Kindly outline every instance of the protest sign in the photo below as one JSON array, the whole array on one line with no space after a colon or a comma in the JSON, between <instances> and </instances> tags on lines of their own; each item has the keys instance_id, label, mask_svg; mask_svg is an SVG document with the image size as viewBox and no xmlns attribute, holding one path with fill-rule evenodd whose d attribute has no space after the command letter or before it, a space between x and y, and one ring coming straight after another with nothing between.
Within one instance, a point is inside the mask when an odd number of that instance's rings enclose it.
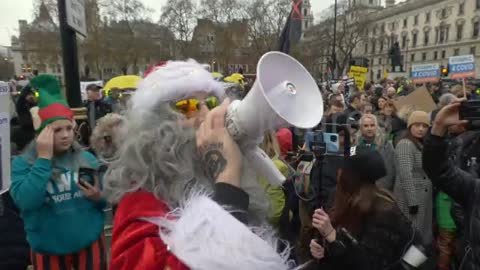
<instances>
[{"instance_id":1,"label":"protest sign","mask_svg":"<svg viewBox=\"0 0 480 270\"><path fill-rule=\"evenodd\" d=\"M360 91L363 91L365 86L365 84L367 77L368 68L364 67L356 66L351 66L350 69L349 77L355 79L355 83L357 87Z\"/></svg>"},{"instance_id":2,"label":"protest sign","mask_svg":"<svg viewBox=\"0 0 480 270\"><path fill-rule=\"evenodd\" d=\"M411 105L418 110L424 111L428 113L436 109L437 107L427 88L423 87L420 87L408 95L404 97L400 97L393 102L398 112L402 108L407 105Z\"/></svg>"},{"instance_id":3,"label":"protest sign","mask_svg":"<svg viewBox=\"0 0 480 270\"><path fill-rule=\"evenodd\" d=\"M4 82L0 82L0 194L4 192L9 188L10 182L10 97L10 91L8 83Z\"/></svg>"},{"instance_id":4,"label":"protest sign","mask_svg":"<svg viewBox=\"0 0 480 270\"><path fill-rule=\"evenodd\" d=\"M462 56L454 56L449 58L449 73L451 78L454 79L462 79L471 77L475 77L475 59L473 55L464 55Z\"/></svg>"},{"instance_id":5,"label":"protest sign","mask_svg":"<svg viewBox=\"0 0 480 270\"><path fill-rule=\"evenodd\" d=\"M440 72L440 66L437 62L436 64L429 64L413 65L412 68L411 78L414 83L439 82Z\"/></svg>"}]
</instances>

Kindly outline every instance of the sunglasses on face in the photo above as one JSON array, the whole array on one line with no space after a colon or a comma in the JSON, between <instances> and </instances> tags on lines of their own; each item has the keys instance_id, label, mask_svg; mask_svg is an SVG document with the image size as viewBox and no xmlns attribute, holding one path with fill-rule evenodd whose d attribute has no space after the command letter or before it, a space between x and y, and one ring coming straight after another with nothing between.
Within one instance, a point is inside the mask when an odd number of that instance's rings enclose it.
<instances>
[{"instance_id":1,"label":"sunglasses on face","mask_svg":"<svg viewBox=\"0 0 480 270\"><path fill-rule=\"evenodd\" d=\"M214 96L210 96L203 100L200 100L196 98L193 98L180 100L174 103L174 109L179 112L185 115L190 115L195 112L199 112L201 104L205 104L208 108L210 110L218 106L219 102L218 98Z\"/></svg>"}]
</instances>

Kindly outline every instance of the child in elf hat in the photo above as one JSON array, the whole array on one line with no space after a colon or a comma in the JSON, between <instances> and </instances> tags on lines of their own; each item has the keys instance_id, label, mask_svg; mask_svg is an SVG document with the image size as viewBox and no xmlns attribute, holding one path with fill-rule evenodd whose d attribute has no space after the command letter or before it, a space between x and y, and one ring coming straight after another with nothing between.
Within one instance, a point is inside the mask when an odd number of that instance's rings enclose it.
<instances>
[{"instance_id":1,"label":"child in elf hat","mask_svg":"<svg viewBox=\"0 0 480 270\"><path fill-rule=\"evenodd\" d=\"M105 248L103 233L104 219L103 209L105 205L99 186L99 180L97 174L98 162L93 155L83 150L74 141L74 124L73 113L61 95L59 81L52 75L39 75L32 80L31 84L39 89L38 115L33 115L34 125L38 135L34 141L27 147L24 153L12 161L12 181L10 193L15 203L20 210L24 220L27 239L31 247L32 262L35 270L66 269L88 270L93 269L106 269Z\"/></svg>"}]
</instances>

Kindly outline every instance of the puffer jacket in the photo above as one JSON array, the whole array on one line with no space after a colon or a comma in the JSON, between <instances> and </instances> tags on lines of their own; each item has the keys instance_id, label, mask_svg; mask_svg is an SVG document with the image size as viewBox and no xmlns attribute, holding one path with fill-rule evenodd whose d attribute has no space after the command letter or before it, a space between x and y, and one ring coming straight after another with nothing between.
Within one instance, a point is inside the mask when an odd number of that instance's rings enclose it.
<instances>
[{"instance_id":1,"label":"puffer jacket","mask_svg":"<svg viewBox=\"0 0 480 270\"><path fill-rule=\"evenodd\" d=\"M423 168L431 180L434 186L443 191L463 207L465 214L465 225L464 229L467 248L460 270L480 270L480 181L470 174L462 170L455 166L448 156L448 143L444 138L428 134L424 141L423 158Z\"/></svg>"}]
</instances>

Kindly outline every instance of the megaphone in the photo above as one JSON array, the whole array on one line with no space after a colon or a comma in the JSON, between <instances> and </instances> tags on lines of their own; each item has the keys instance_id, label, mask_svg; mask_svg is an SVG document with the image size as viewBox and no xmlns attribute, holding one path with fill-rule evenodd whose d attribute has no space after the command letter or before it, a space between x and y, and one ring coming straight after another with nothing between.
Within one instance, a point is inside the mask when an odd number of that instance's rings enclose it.
<instances>
[{"instance_id":1,"label":"megaphone","mask_svg":"<svg viewBox=\"0 0 480 270\"><path fill-rule=\"evenodd\" d=\"M258 145L263 139L263 135L266 130L273 130L282 127L293 126L304 129L312 128L318 125L323 115L323 102L321 94L315 81L309 73L297 60L286 54L279 52L269 52L262 56L257 66L257 78L252 88L244 99L233 101L228 108L226 119L226 126L229 133L239 144L245 156L252 164L257 172L268 179L271 184L280 185L285 181L285 177L280 173L270 158Z\"/></svg>"}]
</instances>

